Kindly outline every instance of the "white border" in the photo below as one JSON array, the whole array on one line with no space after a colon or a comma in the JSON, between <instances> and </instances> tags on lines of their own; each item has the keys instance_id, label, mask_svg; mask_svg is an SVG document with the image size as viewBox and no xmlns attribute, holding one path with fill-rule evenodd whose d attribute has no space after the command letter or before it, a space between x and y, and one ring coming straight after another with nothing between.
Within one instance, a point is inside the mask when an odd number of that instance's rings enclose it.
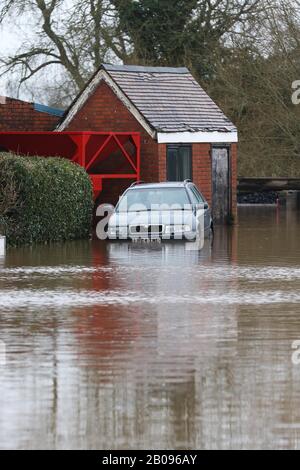
<instances>
[{"instance_id":1,"label":"white border","mask_svg":"<svg viewBox=\"0 0 300 470\"><path fill-rule=\"evenodd\" d=\"M158 133L157 136L158 143L164 143L168 144L177 143L238 143L238 132L236 131L220 132L222 131L215 131L213 132L189 132L167 133Z\"/></svg>"}]
</instances>

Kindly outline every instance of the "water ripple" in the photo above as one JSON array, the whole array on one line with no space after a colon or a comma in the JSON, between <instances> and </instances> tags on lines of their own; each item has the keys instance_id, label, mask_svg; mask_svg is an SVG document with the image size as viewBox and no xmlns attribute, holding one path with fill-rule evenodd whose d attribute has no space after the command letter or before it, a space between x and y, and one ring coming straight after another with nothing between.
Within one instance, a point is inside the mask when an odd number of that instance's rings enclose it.
<instances>
[{"instance_id":1,"label":"water ripple","mask_svg":"<svg viewBox=\"0 0 300 470\"><path fill-rule=\"evenodd\" d=\"M30 267L0 268L0 280L7 280L19 278L23 279L27 277L39 276L56 277L61 276L76 277L80 276L95 275L102 273L146 272L156 273L157 272L170 272L170 266L137 265L129 266L130 265L102 266L89 267L83 266L67 266L63 265L51 267L48 266ZM227 266L191 265L193 266L180 266L180 271L188 275L197 272L198 276L201 273L214 279L230 280L235 279L242 279L250 281L272 280L289 281L300 280L300 267L280 266L265 266L261 268L257 267Z\"/></svg>"},{"instance_id":2,"label":"water ripple","mask_svg":"<svg viewBox=\"0 0 300 470\"><path fill-rule=\"evenodd\" d=\"M57 308L61 309L71 307L102 305L121 305L142 304L165 305L199 305L203 304L242 305L260 305L273 304L296 303L300 302L300 292L280 290L278 291L267 290L255 291L233 291L222 294L217 290L211 290L194 295L186 294L177 295L173 293L169 295L148 293L149 295L133 291L103 291L103 292L84 290L45 290L24 289L16 291L10 290L3 290L1 293L1 303L0 312L6 310L14 310L17 308L38 308L42 307Z\"/></svg>"}]
</instances>

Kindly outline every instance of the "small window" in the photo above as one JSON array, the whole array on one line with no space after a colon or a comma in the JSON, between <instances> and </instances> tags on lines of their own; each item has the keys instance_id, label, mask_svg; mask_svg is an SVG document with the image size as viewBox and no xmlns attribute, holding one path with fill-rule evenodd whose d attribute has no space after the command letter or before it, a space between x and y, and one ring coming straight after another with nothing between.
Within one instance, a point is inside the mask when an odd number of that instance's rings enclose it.
<instances>
[{"instance_id":1,"label":"small window","mask_svg":"<svg viewBox=\"0 0 300 470\"><path fill-rule=\"evenodd\" d=\"M192 147L189 145L169 145L167 149L167 181L183 181L187 179L192 179Z\"/></svg>"}]
</instances>

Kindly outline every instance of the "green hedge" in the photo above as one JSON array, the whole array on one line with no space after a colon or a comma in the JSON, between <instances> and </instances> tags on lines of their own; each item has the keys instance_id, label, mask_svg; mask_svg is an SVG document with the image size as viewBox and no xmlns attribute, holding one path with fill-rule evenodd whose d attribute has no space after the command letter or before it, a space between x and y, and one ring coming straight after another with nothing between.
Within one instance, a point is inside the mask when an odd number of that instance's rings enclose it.
<instances>
[{"instance_id":1,"label":"green hedge","mask_svg":"<svg viewBox=\"0 0 300 470\"><path fill-rule=\"evenodd\" d=\"M91 231L93 204L93 198L91 181L85 170L78 165L61 158L23 157L7 153L0 153L0 231L6 235L9 244L15 245L69 240L88 237Z\"/></svg>"}]
</instances>

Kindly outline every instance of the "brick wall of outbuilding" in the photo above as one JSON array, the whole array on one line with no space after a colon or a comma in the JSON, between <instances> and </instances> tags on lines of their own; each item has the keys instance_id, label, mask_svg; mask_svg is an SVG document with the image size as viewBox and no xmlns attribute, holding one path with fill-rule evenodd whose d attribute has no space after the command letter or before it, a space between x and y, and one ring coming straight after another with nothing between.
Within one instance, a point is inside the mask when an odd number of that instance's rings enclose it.
<instances>
[{"instance_id":1,"label":"brick wall of outbuilding","mask_svg":"<svg viewBox=\"0 0 300 470\"><path fill-rule=\"evenodd\" d=\"M140 132L141 136L141 179L147 182L161 182L166 181L167 172L166 163L167 144L158 144L155 140L151 138L147 132L119 99L105 82L102 82L77 113L71 122L65 130L67 131L136 132ZM193 179L195 183L200 189L211 205L212 200L212 185L211 144L193 144ZM122 192L130 184L130 180L120 181L108 181L104 182L103 190L100 196L100 201L115 203ZM237 146L233 144L231 150L232 170L232 211L235 216L236 213L236 166Z\"/></svg>"},{"instance_id":2,"label":"brick wall of outbuilding","mask_svg":"<svg viewBox=\"0 0 300 470\"><path fill-rule=\"evenodd\" d=\"M35 104L11 98L0 97L0 132L19 131L52 131L56 126L60 118L47 113L38 111L34 109L34 105Z\"/></svg>"},{"instance_id":3,"label":"brick wall of outbuilding","mask_svg":"<svg viewBox=\"0 0 300 470\"><path fill-rule=\"evenodd\" d=\"M147 182L158 181L158 148L157 144L124 105L105 82L101 82L97 89L88 99L84 105L78 112L69 125L65 130L75 131L122 132L140 132L141 136L141 178Z\"/></svg>"},{"instance_id":4,"label":"brick wall of outbuilding","mask_svg":"<svg viewBox=\"0 0 300 470\"><path fill-rule=\"evenodd\" d=\"M207 200L210 205L212 201L212 175L211 152L211 144L200 144L193 144L192 148L193 160L193 180L203 194Z\"/></svg>"}]
</instances>

